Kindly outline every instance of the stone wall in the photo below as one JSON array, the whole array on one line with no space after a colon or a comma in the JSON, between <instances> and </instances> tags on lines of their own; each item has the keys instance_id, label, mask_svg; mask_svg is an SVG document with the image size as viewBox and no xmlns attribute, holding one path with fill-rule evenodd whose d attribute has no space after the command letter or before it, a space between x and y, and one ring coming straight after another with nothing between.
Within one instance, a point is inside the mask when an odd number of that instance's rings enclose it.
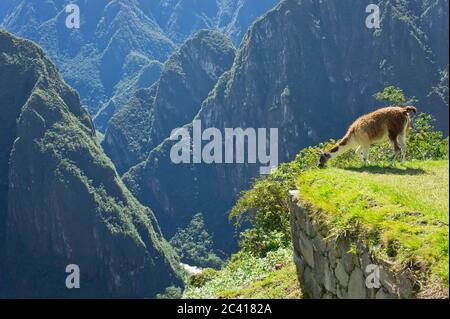
<instances>
[{"instance_id":1,"label":"stone wall","mask_svg":"<svg viewBox=\"0 0 450 319\"><path fill-rule=\"evenodd\" d=\"M388 262L375 258L369 249L355 240L342 236L338 239L327 239L330 235L329 231L314 218L314 211L309 205L300 199L298 191L291 191L289 197L291 228L294 250L294 259L297 269L297 273L302 291L307 298L371 299L415 298L414 286L411 280L403 273L393 270L393 265Z\"/></svg>"}]
</instances>

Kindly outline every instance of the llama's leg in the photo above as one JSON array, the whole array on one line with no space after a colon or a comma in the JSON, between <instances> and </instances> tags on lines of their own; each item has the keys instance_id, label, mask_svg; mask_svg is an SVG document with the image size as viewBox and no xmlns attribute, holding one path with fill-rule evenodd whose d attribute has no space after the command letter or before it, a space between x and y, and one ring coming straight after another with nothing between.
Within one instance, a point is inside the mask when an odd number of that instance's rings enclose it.
<instances>
[{"instance_id":1,"label":"llama's leg","mask_svg":"<svg viewBox=\"0 0 450 319\"><path fill-rule=\"evenodd\" d=\"M369 165L370 164L369 159L369 146L362 146L361 148L361 152L362 158L364 162L365 165Z\"/></svg>"},{"instance_id":2,"label":"llama's leg","mask_svg":"<svg viewBox=\"0 0 450 319\"><path fill-rule=\"evenodd\" d=\"M389 135L389 139L393 147L394 153L393 157L392 157L390 162L390 166L393 166L394 163L396 158L399 154L401 152L401 148L399 143L398 140L398 135L396 134L392 134L390 131Z\"/></svg>"},{"instance_id":3,"label":"llama's leg","mask_svg":"<svg viewBox=\"0 0 450 319\"><path fill-rule=\"evenodd\" d=\"M407 150L406 141L406 134L401 134L398 139L401 150L402 159L401 161L402 163L406 161L406 154Z\"/></svg>"}]
</instances>

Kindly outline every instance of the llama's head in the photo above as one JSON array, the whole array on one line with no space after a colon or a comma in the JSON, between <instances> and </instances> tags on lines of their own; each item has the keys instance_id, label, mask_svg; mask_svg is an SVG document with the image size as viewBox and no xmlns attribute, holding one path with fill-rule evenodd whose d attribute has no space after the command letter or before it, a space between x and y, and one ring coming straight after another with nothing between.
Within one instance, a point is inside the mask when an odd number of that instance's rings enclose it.
<instances>
[{"instance_id":1,"label":"llama's head","mask_svg":"<svg viewBox=\"0 0 450 319\"><path fill-rule=\"evenodd\" d=\"M331 157L331 154L329 152L325 152L320 154L319 164L319 168L324 168L327 162Z\"/></svg>"}]
</instances>

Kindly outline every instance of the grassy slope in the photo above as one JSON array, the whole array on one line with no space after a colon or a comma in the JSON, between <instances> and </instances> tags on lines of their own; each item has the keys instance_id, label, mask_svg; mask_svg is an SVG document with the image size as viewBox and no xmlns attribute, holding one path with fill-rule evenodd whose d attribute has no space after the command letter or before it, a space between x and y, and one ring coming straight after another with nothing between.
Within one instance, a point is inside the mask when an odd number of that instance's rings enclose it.
<instances>
[{"instance_id":1,"label":"grassy slope","mask_svg":"<svg viewBox=\"0 0 450 319\"><path fill-rule=\"evenodd\" d=\"M207 269L208 277L203 284L198 285L189 284L184 293L183 298L209 298L220 299L233 298L256 299L296 299L301 298L301 293L298 282L296 273L295 266L292 260L292 249L282 249L270 253L264 258L257 258L245 253L241 252L233 256L229 263L222 269L218 271Z\"/></svg>"},{"instance_id":2,"label":"grassy slope","mask_svg":"<svg viewBox=\"0 0 450 319\"><path fill-rule=\"evenodd\" d=\"M329 168L324 170L314 170L306 172L298 177L297 185L303 199L323 211L323 220L336 235L348 231L356 231L360 238L366 239L369 244L378 245L380 254L397 262L397 265L413 265L422 271L417 280L426 280L428 285L436 285L448 288L449 261L448 257L449 245L449 165L448 161L413 161L406 164L392 168L373 167L348 169Z\"/></svg>"}]
</instances>

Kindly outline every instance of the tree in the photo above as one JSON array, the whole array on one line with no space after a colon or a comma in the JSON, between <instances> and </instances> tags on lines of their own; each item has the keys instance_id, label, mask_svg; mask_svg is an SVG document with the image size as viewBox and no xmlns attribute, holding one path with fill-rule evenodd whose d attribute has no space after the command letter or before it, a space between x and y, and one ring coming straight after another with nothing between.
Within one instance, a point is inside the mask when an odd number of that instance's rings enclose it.
<instances>
[{"instance_id":1,"label":"tree","mask_svg":"<svg viewBox=\"0 0 450 319\"><path fill-rule=\"evenodd\" d=\"M379 101L387 102L390 105L400 105L404 104L407 100L402 89L394 86L390 86L385 88L382 92L378 92L374 94L374 98Z\"/></svg>"},{"instance_id":2,"label":"tree","mask_svg":"<svg viewBox=\"0 0 450 319\"><path fill-rule=\"evenodd\" d=\"M179 228L175 235L174 235L170 241L171 244L179 255L182 262L187 263L194 266L203 267L219 268L223 265L223 261L217 256L213 250L213 240L211 235L206 231L203 216L201 213L197 213L192 219L188 225L183 229Z\"/></svg>"}]
</instances>

